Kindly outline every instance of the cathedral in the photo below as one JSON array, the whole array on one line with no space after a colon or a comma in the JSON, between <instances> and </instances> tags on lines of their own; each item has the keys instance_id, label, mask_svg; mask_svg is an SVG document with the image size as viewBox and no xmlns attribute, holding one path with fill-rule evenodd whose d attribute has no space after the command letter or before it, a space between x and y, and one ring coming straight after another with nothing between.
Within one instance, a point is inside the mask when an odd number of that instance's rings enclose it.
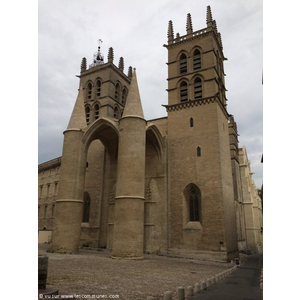
<instances>
[{"instance_id":1,"label":"cathedral","mask_svg":"<svg viewBox=\"0 0 300 300\"><path fill-rule=\"evenodd\" d=\"M62 156L39 165L39 239L48 239L54 252L67 253L77 253L82 246L108 249L113 258L142 259L145 254L169 254L218 259L226 261L238 257L239 251L249 249L256 251L262 249L262 211L260 198L253 181L245 147L239 149L237 126L232 115L228 112L224 74L224 57L221 35L208 5L206 15L206 28L197 31L193 30L191 15L187 15L185 35L174 34L172 20L168 23L167 42L164 46L168 52L168 104L164 105L167 112L167 117L150 120L145 120L139 91L137 71L131 67L124 74L124 59L120 57L118 66L114 64L113 48L109 49L106 62L99 47L91 64L87 65L86 57L81 60L78 95L67 127L65 131Z\"/></svg>"}]
</instances>

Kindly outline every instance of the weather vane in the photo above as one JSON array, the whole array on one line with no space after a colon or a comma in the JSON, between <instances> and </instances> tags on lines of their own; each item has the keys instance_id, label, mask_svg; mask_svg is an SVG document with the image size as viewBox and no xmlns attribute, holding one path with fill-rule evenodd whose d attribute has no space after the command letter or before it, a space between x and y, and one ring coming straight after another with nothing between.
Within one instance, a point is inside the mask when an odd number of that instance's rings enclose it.
<instances>
[{"instance_id":1,"label":"weather vane","mask_svg":"<svg viewBox=\"0 0 300 300\"><path fill-rule=\"evenodd\" d=\"M100 48L102 47L100 47L103 42L102 39L98 39L98 51L94 53L94 64L97 65L102 64L104 63L104 59L102 53L101 55Z\"/></svg>"}]
</instances>

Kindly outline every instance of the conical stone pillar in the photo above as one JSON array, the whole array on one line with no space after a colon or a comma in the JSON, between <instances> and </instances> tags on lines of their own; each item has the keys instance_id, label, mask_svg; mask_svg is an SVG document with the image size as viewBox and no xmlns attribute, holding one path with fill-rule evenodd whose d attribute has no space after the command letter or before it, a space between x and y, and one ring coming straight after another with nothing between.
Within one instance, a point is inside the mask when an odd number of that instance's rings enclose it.
<instances>
[{"instance_id":1,"label":"conical stone pillar","mask_svg":"<svg viewBox=\"0 0 300 300\"><path fill-rule=\"evenodd\" d=\"M62 160L60 172L60 177L58 199L56 202L54 223L53 230L52 249L53 251L63 253L76 253L79 249L79 242L81 230L81 225L83 210L83 196L84 182L86 158L84 152L84 146L82 142L83 130L82 130L86 125L83 101L83 91L81 87L79 92L67 130L64 133L64 140Z\"/></svg>"},{"instance_id":2,"label":"conical stone pillar","mask_svg":"<svg viewBox=\"0 0 300 300\"><path fill-rule=\"evenodd\" d=\"M118 158L117 181L115 203L114 229L112 251L113 258L138 259L143 259L144 227L144 209L145 177L145 158L146 122L144 118L137 82L135 70L134 72L130 87L124 112L119 124L119 139Z\"/></svg>"}]
</instances>

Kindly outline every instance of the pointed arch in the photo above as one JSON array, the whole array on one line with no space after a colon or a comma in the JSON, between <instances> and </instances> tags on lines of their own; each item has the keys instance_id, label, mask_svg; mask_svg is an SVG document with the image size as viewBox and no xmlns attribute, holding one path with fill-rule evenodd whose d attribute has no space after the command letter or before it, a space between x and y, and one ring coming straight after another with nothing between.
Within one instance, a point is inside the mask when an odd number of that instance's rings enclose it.
<instances>
[{"instance_id":1,"label":"pointed arch","mask_svg":"<svg viewBox=\"0 0 300 300\"><path fill-rule=\"evenodd\" d=\"M160 160L161 160L163 155L164 149L164 143L163 138L160 132L156 126L152 124L146 127L146 136L153 144L157 152L159 159Z\"/></svg>"},{"instance_id":2,"label":"pointed arch","mask_svg":"<svg viewBox=\"0 0 300 300\"><path fill-rule=\"evenodd\" d=\"M119 129L118 128L118 122L114 121L110 118L101 117L93 122L84 134L82 140L86 153L91 142L96 139L99 139L106 148L110 156L113 158L117 157Z\"/></svg>"},{"instance_id":3,"label":"pointed arch","mask_svg":"<svg viewBox=\"0 0 300 300\"><path fill-rule=\"evenodd\" d=\"M97 120L99 118L100 114L100 104L97 102L96 102L93 107L94 113L94 120Z\"/></svg>"},{"instance_id":4,"label":"pointed arch","mask_svg":"<svg viewBox=\"0 0 300 300\"><path fill-rule=\"evenodd\" d=\"M194 98L195 100L203 98L203 90L202 81L201 77L196 77L193 82L194 90Z\"/></svg>"},{"instance_id":5,"label":"pointed arch","mask_svg":"<svg viewBox=\"0 0 300 300\"><path fill-rule=\"evenodd\" d=\"M188 82L186 80L182 80L184 81L181 81L180 86L180 101L183 102L188 100Z\"/></svg>"},{"instance_id":6,"label":"pointed arch","mask_svg":"<svg viewBox=\"0 0 300 300\"><path fill-rule=\"evenodd\" d=\"M115 99L118 103L120 100L121 86L121 85L118 81L115 86Z\"/></svg>"},{"instance_id":7,"label":"pointed arch","mask_svg":"<svg viewBox=\"0 0 300 300\"><path fill-rule=\"evenodd\" d=\"M184 205L187 209L187 218L186 223L189 222L198 222L202 223L202 209L201 192L199 188L196 184L192 183L190 183L185 187L184 192Z\"/></svg>"},{"instance_id":8,"label":"pointed arch","mask_svg":"<svg viewBox=\"0 0 300 300\"><path fill-rule=\"evenodd\" d=\"M190 127L194 127L194 121L192 117L190 119Z\"/></svg>"},{"instance_id":9,"label":"pointed arch","mask_svg":"<svg viewBox=\"0 0 300 300\"><path fill-rule=\"evenodd\" d=\"M101 94L102 82L100 78L97 78L95 83L96 89L96 98L100 98L101 96Z\"/></svg>"},{"instance_id":10,"label":"pointed arch","mask_svg":"<svg viewBox=\"0 0 300 300\"><path fill-rule=\"evenodd\" d=\"M201 54L199 49L195 49L193 52L193 69L196 70L201 69L202 65L201 64Z\"/></svg>"},{"instance_id":11,"label":"pointed arch","mask_svg":"<svg viewBox=\"0 0 300 300\"><path fill-rule=\"evenodd\" d=\"M122 92L122 96L121 103L124 107L126 102L128 92L126 87L124 87Z\"/></svg>"},{"instance_id":12,"label":"pointed arch","mask_svg":"<svg viewBox=\"0 0 300 300\"><path fill-rule=\"evenodd\" d=\"M93 85L92 81L89 80L86 84L86 100L88 101L93 99Z\"/></svg>"},{"instance_id":13,"label":"pointed arch","mask_svg":"<svg viewBox=\"0 0 300 300\"><path fill-rule=\"evenodd\" d=\"M91 106L89 105L85 105L85 108L86 122L88 126L91 122Z\"/></svg>"},{"instance_id":14,"label":"pointed arch","mask_svg":"<svg viewBox=\"0 0 300 300\"><path fill-rule=\"evenodd\" d=\"M115 105L114 108L113 112L114 116L113 117L117 119L120 119L120 109L118 105Z\"/></svg>"},{"instance_id":15,"label":"pointed arch","mask_svg":"<svg viewBox=\"0 0 300 300\"><path fill-rule=\"evenodd\" d=\"M179 72L180 74L184 74L187 73L187 55L185 53L181 53L180 57L179 58Z\"/></svg>"}]
</instances>

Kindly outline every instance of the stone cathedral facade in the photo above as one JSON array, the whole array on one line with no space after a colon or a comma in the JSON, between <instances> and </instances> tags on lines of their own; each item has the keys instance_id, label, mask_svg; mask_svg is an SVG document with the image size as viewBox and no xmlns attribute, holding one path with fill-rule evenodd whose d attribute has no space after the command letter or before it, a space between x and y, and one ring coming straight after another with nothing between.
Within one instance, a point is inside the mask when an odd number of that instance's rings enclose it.
<instances>
[{"instance_id":1,"label":"stone cathedral facade","mask_svg":"<svg viewBox=\"0 0 300 300\"><path fill-rule=\"evenodd\" d=\"M245 223L250 217L245 215L243 195L248 192L247 181L242 179L240 152L243 151L243 161L247 159L244 148L239 149L237 127L233 117L228 111L224 75L224 57L221 37L208 5L206 16L206 28L194 32L190 13L187 17L186 35L174 35L172 20L168 25L167 44L163 46L168 50L168 104L166 105L167 117L145 121L139 90L136 70L129 67L128 73L124 74L124 61L121 57L117 67L114 63L113 48L109 49L108 58L106 63L99 49L89 67L86 59L82 58L78 96L67 128L64 133L64 141L62 157L39 165L39 229L51 230L52 236L52 250L56 252L76 253L81 245L110 249L114 258L142 259L145 253L170 253L228 260L238 256L238 250L254 247L262 243L260 231L261 222L257 189L246 199L256 199L257 217L254 223L253 204L247 207L247 213L252 214L251 228ZM251 245L247 243L247 235L251 230Z\"/></svg>"}]
</instances>

